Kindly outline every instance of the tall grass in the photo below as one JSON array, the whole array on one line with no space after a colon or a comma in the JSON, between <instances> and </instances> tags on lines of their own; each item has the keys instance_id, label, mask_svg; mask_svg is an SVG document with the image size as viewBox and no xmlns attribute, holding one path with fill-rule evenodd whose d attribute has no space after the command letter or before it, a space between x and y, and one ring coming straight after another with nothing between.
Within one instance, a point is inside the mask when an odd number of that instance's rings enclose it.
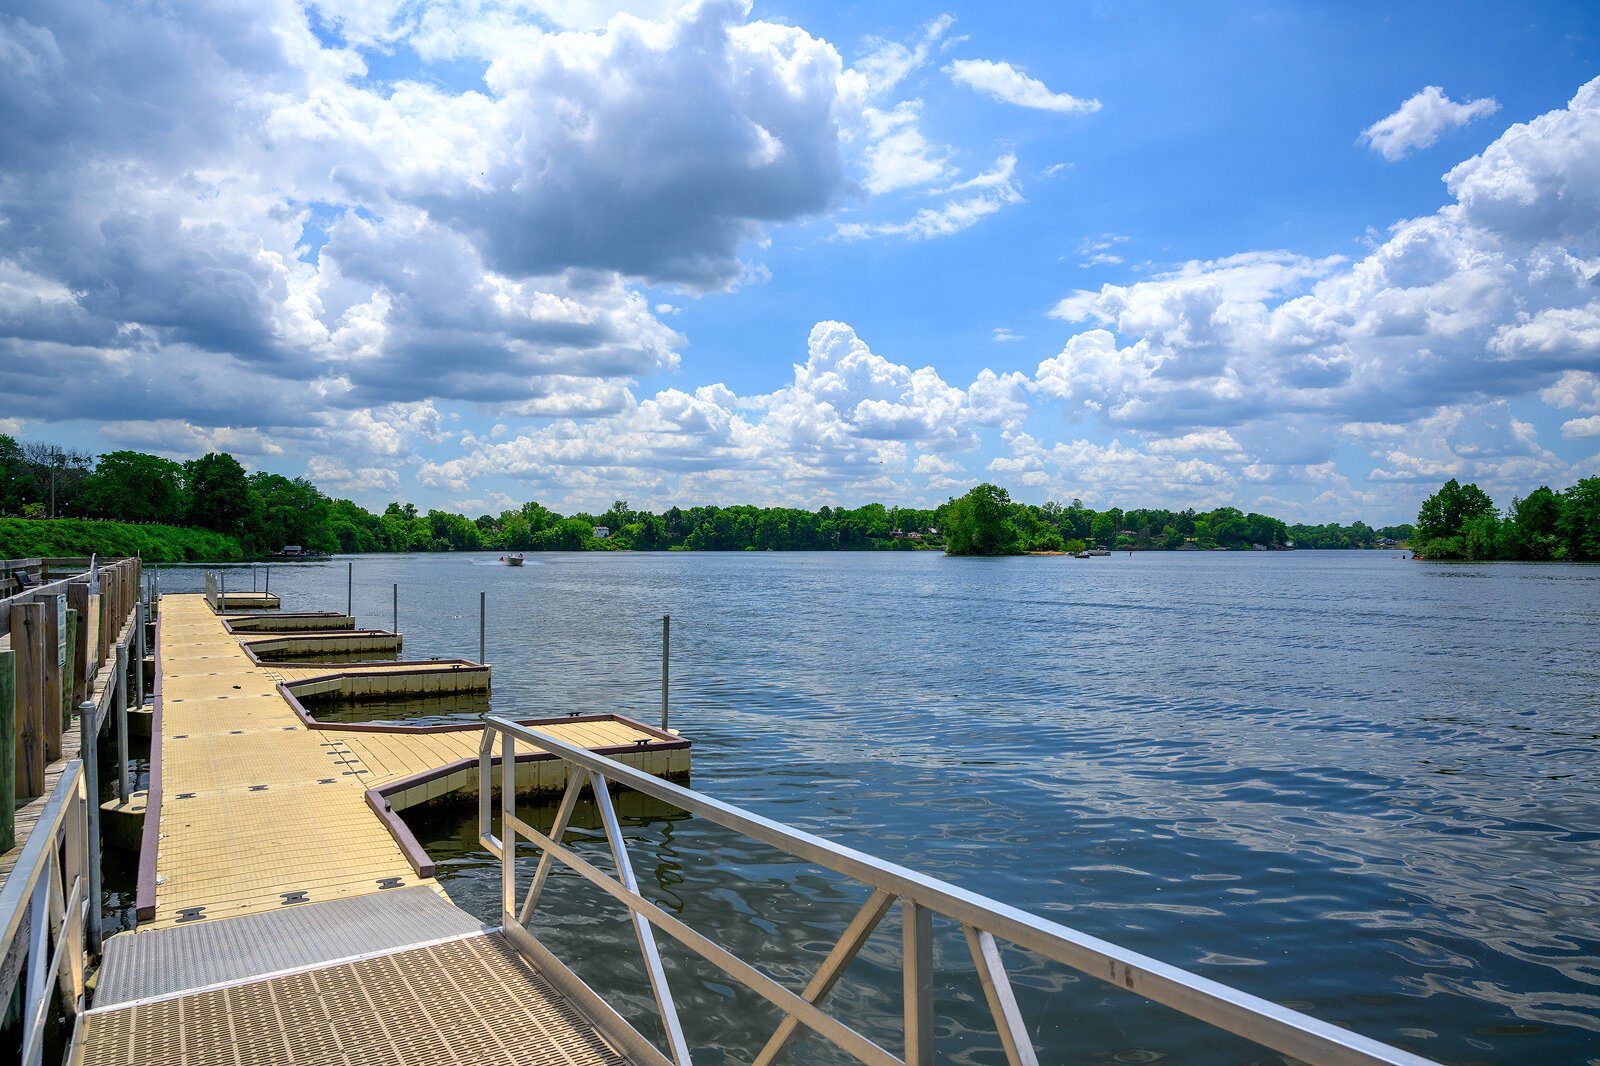
<instances>
[{"instance_id":1,"label":"tall grass","mask_svg":"<svg viewBox=\"0 0 1600 1066\"><path fill-rule=\"evenodd\" d=\"M147 562L231 561L243 558L241 546L235 538L202 529L161 525L146 525L73 519L42 519L0 518L0 558L71 557L97 554L103 558L139 555Z\"/></svg>"}]
</instances>

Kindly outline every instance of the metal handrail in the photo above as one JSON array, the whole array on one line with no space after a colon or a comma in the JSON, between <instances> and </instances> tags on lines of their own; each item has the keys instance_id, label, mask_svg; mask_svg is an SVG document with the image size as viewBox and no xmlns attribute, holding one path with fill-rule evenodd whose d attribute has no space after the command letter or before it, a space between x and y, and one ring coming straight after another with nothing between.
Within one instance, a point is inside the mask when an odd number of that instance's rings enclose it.
<instances>
[{"instance_id":1,"label":"metal handrail","mask_svg":"<svg viewBox=\"0 0 1600 1066\"><path fill-rule=\"evenodd\" d=\"M0 957L7 957L28 916L27 977L23 1006L23 1043L21 1061L25 1066L38 1066L42 1058L44 1034L53 997L51 988L58 982L75 1015L81 1014L85 997L85 919L89 905L86 876L88 799L82 761L68 761L22 851L16 865L0 889Z\"/></svg>"},{"instance_id":2,"label":"metal handrail","mask_svg":"<svg viewBox=\"0 0 1600 1066\"><path fill-rule=\"evenodd\" d=\"M505 927L524 930L556 858L627 906L635 926L677 1064L688 1061L654 945L652 927L660 929L784 1012L785 1019L755 1061L760 1066L772 1063L802 1024L866 1063L925 1065L933 1062L932 917L936 913L961 923L1008 1061L1016 1066L1037 1061L996 942L1002 940L1314 1066L1434 1066L1432 1061L962 888L733 806L504 718L488 716L480 750L480 841L501 859ZM638 893L606 786L608 779L871 887L872 893L805 989L798 995L702 936ZM902 1060L817 1008L896 899L903 912L906 1053ZM548 835L515 816L515 745L518 740L555 756L583 773L573 772ZM584 784L592 786L621 878L609 877L559 842ZM520 912L516 906L515 841L521 835L544 852ZM490 764L496 735L500 738L502 839L490 834Z\"/></svg>"}]
</instances>

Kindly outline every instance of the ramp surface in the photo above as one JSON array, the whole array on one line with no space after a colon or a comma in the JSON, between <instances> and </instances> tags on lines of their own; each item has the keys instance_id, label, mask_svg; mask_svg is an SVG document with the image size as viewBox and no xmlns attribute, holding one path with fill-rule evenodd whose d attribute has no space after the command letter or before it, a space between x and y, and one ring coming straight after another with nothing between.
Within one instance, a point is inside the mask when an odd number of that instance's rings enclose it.
<instances>
[{"instance_id":1,"label":"ramp surface","mask_svg":"<svg viewBox=\"0 0 1600 1066\"><path fill-rule=\"evenodd\" d=\"M498 934L480 934L440 944L147 1003L90 1012L86 1017L85 1062L123 1066L389 1066L514 1064L521 1066L613 1066L629 1061L599 1036L585 1018L517 955Z\"/></svg>"},{"instance_id":2,"label":"ramp surface","mask_svg":"<svg viewBox=\"0 0 1600 1066\"><path fill-rule=\"evenodd\" d=\"M106 941L94 1004L97 1009L310 967L329 964L483 931L480 922L428 887L415 886L321 903L309 903L243 917L164 928L141 934L121 933Z\"/></svg>"}]
</instances>

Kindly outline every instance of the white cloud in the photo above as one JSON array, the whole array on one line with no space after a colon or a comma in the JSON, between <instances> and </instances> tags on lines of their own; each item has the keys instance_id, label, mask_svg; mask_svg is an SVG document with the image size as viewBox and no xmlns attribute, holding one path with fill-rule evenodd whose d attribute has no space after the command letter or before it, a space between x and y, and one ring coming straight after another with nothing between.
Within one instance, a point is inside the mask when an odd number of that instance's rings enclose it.
<instances>
[{"instance_id":1,"label":"white cloud","mask_svg":"<svg viewBox=\"0 0 1600 1066\"><path fill-rule=\"evenodd\" d=\"M921 208L907 221L879 223L842 223L836 229L837 234L848 241L879 236L899 236L921 239L948 236L971 227L1006 206L1024 202L1020 189L1013 179L1016 162L1015 155L1009 154L996 161L994 168L941 191L944 195L954 194L940 206Z\"/></svg>"},{"instance_id":2,"label":"white cloud","mask_svg":"<svg viewBox=\"0 0 1600 1066\"><path fill-rule=\"evenodd\" d=\"M1009 63L985 60L956 60L943 69L952 79L998 101L1023 107L1072 114L1098 111L1101 107L1099 100L1078 98L1066 93L1052 92L1041 82L1012 67Z\"/></svg>"},{"instance_id":3,"label":"white cloud","mask_svg":"<svg viewBox=\"0 0 1600 1066\"><path fill-rule=\"evenodd\" d=\"M878 194L913 186L925 186L941 179L947 174L949 149L932 145L926 140L917 124L921 106L921 100L901 102L889 111L866 109L870 142L863 154L866 176L863 185L871 193Z\"/></svg>"},{"instance_id":4,"label":"white cloud","mask_svg":"<svg viewBox=\"0 0 1600 1066\"><path fill-rule=\"evenodd\" d=\"M995 327L992 332L992 340L998 343L1006 343L1024 340L1025 337L1014 332L1007 327Z\"/></svg>"},{"instance_id":5,"label":"white cloud","mask_svg":"<svg viewBox=\"0 0 1600 1066\"><path fill-rule=\"evenodd\" d=\"M399 478L395 471L380 467L362 467L352 471L339 459L326 455L316 455L309 459L304 476L322 489L349 492L367 492L381 490L395 493L399 488Z\"/></svg>"},{"instance_id":6,"label":"white cloud","mask_svg":"<svg viewBox=\"0 0 1600 1066\"><path fill-rule=\"evenodd\" d=\"M943 14L931 21L924 29L922 35L911 48L897 41L887 41L880 38L868 38L865 42L869 51L853 64L853 69L865 79L868 93L876 95L891 91L908 76L926 64L935 48L955 21L954 16Z\"/></svg>"},{"instance_id":7,"label":"white cloud","mask_svg":"<svg viewBox=\"0 0 1600 1066\"><path fill-rule=\"evenodd\" d=\"M1430 147L1444 131L1463 126L1478 118L1490 115L1499 110L1499 104L1492 97L1458 103L1450 100L1439 86L1427 86L1404 102L1395 112L1373 124L1361 133L1360 140L1391 161L1398 161L1414 149Z\"/></svg>"},{"instance_id":8,"label":"white cloud","mask_svg":"<svg viewBox=\"0 0 1600 1066\"><path fill-rule=\"evenodd\" d=\"M1540 398L1550 405L1563 408L1600 412L1600 374L1584 370L1567 370L1554 383L1540 392Z\"/></svg>"},{"instance_id":9,"label":"white cloud","mask_svg":"<svg viewBox=\"0 0 1600 1066\"><path fill-rule=\"evenodd\" d=\"M1561 432L1563 437L1569 439L1582 439L1600 437L1600 414L1584 418L1568 420L1561 425Z\"/></svg>"},{"instance_id":10,"label":"white cloud","mask_svg":"<svg viewBox=\"0 0 1600 1066\"><path fill-rule=\"evenodd\" d=\"M822 321L811 330L805 363L795 364L792 382L772 393L742 397L719 384L692 390L668 389L608 416L584 419L564 418L499 444L477 441L469 455L445 462L424 464L417 475L423 484L459 491L478 477L498 473L593 502L624 484L635 496L656 494L726 502L742 498L818 503L856 492L915 493L904 480L907 474L941 478L961 469L949 456L975 447L982 427L1014 428L1027 413L1024 375L982 371L966 390L946 382L931 368L912 369L876 354L846 324Z\"/></svg>"}]
</instances>

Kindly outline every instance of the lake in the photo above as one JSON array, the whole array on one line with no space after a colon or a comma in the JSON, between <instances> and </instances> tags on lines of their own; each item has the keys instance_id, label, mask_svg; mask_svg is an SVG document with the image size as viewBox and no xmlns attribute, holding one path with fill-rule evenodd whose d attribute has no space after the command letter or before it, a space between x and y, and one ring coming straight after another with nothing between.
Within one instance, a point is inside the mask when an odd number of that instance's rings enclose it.
<instances>
[{"instance_id":1,"label":"lake","mask_svg":"<svg viewBox=\"0 0 1600 1066\"><path fill-rule=\"evenodd\" d=\"M548 554L513 570L476 555L354 556L354 603L360 625L388 627L395 582L407 658L477 656L479 592L486 592L494 711L521 716L584 710L658 719L660 614L673 615L672 725L694 741L694 788L1447 1063L1597 1063L1600 1043L1600 566L1410 563L1394 552L1126 553L1103 558L950 559L936 553ZM865 895L858 887L659 805L634 803L625 824L642 891L742 957L800 985ZM1280 1059L1096 981L1012 951L1006 958L1043 1062L1276 1062ZM654 1013L623 912L573 876L556 877L536 933L649 1033ZM696 1061L748 1061L771 1029L766 1005L661 938L691 1045L721 1047ZM1003 1062L959 930L936 925L940 1061ZM477 846L475 807L410 818L454 900L487 920L498 920L499 865ZM842 1018L893 1048L899 1043L898 923L888 920L829 1001ZM271 585L288 610L345 609L347 560L272 566ZM200 571L163 568L164 592L198 590ZM793 1044L789 1062L841 1062L823 1043ZM250 568L232 568L228 588L250 587ZM548 825L550 808L523 815Z\"/></svg>"}]
</instances>

